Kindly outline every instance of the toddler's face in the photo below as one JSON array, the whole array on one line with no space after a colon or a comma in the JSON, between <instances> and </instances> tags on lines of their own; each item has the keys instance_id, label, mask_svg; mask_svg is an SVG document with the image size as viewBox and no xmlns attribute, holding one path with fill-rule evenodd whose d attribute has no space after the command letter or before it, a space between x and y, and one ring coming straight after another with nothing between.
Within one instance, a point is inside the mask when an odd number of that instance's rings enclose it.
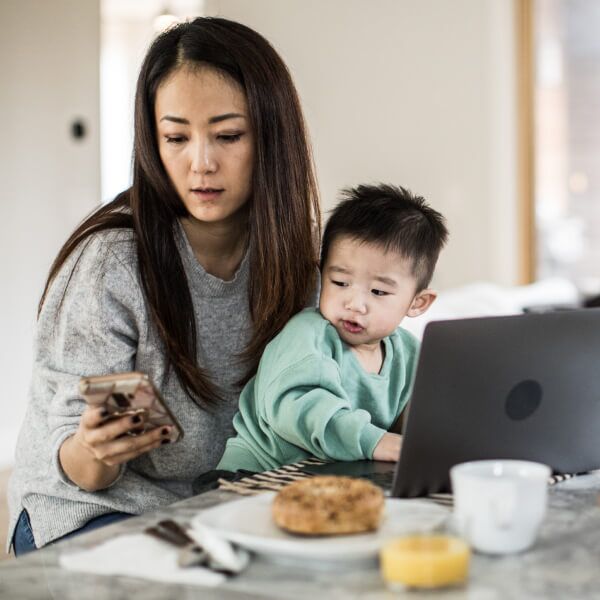
<instances>
[{"instance_id":1,"label":"toddler's face","mask_svg":"<svg viewBox=\"0 0 600 600\"><path fill-rule=\"evenodd\" d=\"M395 330L414 305L417 283L411 271L411 262L394 251L385 252L381 247L346 237L339 237L331 245L327 261L323 268L322 285L319 308L321 313L336 329L343 340L351 346L370 345L378 343Z\"/></svg>"}]
</instances>

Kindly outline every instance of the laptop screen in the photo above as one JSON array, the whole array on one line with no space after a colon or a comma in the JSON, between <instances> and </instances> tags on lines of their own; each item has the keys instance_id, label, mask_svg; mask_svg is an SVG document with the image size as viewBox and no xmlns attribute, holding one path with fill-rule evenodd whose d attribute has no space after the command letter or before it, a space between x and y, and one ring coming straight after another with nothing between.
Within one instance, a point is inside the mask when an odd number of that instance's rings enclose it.
<instances>
[{"instance_id":1,"label":"laptop screen","mask_svg":"<svg viewBox=\"0 0 600 600\"><path fill-rule=\"evenodd\" d=\"M600 467L600 309L578 310L432 322L425 329L412 395L404 421L402 449L393 484L392 495L404 497L420 496L449 490L449 470L453 465L470 460L503 458L532 460L547 464L557 473L579 473Z\"/></svg>"}]
</instances>

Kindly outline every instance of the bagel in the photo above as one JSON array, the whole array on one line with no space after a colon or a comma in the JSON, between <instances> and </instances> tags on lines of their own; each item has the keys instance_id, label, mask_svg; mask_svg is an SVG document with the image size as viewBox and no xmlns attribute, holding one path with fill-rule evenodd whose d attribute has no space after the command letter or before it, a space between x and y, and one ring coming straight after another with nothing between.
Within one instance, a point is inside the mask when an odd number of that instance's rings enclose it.
<instances>
[{"instance_id":1,"label":"bagel","mask_svg":"<svg viewBox=\"0 0 600 600\"><path fill-rule=\"evenodd\" d=\"M277 493L272 505L273 518L278 527L290 533L312 536L320 536L350 534L373 531L378 528L383 514L384 504L384 496L381 488L366 480L340 476L316 476L311 478L294 482Z\"/></svg>"}]
</instances>

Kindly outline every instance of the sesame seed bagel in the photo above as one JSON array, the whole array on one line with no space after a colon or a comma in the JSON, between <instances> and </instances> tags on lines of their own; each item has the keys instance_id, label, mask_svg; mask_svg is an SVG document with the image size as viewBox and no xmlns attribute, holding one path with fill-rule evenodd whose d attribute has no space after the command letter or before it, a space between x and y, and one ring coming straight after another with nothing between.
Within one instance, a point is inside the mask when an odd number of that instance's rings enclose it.
<instances>
[{"instance_id":1,"label":"sesame seed bagel","mask_svg":"<svg viewBox=\"0 0 600 600\"><path fill-rule=\"evenodd\" d=\"M296 534L313 535L334 535L358 533L376 530L382 517L384 505L383 491L375 485L365 480L340 476L316 476L311 478L292 483L278 492L271 506L275 522L280 528Z\"/></svg>"}]
</instances>

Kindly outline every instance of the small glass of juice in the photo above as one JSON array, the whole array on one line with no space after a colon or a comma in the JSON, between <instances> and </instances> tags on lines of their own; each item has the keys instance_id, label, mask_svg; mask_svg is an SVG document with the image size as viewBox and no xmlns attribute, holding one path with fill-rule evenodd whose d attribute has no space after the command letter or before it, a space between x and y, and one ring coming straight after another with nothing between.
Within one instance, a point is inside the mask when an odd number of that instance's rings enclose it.
<instances>
[{"instance_id":1,"label":"small glass of juice","mask_svg":"<svg viewBox=\"0 0 600 600\"><path fill-rule=\"evenodd\" d=\"M462 585L467 581L470 558L470 548L463 539L452 534L435 532L437 533L418 533L402 535L385 543L380 550L380 567L382 576L389 589L395 590L418 589L435 589Z\"/></svg>"}]
</instances>

